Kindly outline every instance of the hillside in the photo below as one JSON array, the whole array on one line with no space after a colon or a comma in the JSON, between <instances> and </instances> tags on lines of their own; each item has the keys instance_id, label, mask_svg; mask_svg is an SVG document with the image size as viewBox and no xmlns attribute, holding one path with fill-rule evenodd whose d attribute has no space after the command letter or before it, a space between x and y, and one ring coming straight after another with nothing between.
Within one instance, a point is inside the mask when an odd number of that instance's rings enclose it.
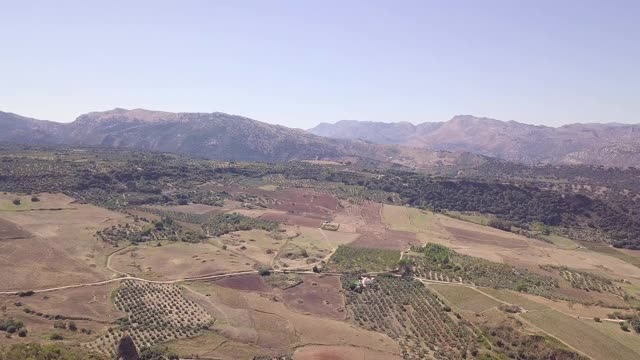
<instances>
[{"instance_id":1,"label":"hillside","mask_svg":"<svg viewBox=\"0 0 640 360\"><path fill-rule=\"evenodd\" d=\"M511 161L527 163L574 164L586 164L623 167L640 165L640 125L606 124L574 124L562 126L557 128L524 124L513 121L502 121L465 115L459 115L446 122L425 123L414 125L406 122L394 123L386 123L359 121L340 121L334 124L323 123L308 131L317 135L343 139L360 139L376 143L428 148L436 150L457 151L466 151Z\"/></svg>"},{"instance_id":2,"label":"hillside","mask_svg":"<svg viewBox=\"0 0 640 360\"><path fill-rule=\"evenodd\" d=\"M362 161L379 165L419 168L435 165L448 165L463 162L481 163L485 160L480 157L419 149L405 148L356 140L334 139L317 136L304 131L265 123L244 117L217 112L213 113L173 113L140 109L116 109L108 111L88 113L77 118L74 122L67 124L32 119L9 113L0 113L0 142L39 145L61 144L79 146L98 146L123 147L154 151L179 153L195 157L223 160L279 162L293 160L319 160Z\"/></svg>"}]
</instances>

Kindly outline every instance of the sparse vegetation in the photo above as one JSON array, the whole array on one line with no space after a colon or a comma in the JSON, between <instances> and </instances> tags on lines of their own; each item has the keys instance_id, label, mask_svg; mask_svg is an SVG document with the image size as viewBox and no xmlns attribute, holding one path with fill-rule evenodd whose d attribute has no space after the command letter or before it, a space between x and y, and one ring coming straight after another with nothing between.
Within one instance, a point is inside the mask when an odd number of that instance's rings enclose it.
<instances>
[{"instance_id":1,"label":"sparse vegetation","mask_svg":"<svg viewBox=\"0 0 640 360\"><path fill-rule=\"evenodd\" d=\"M397 265L400 255L400 251L358 247L348 246L339 246L331 258L327 265L327 271L346 272L365 272L388 271L394 269Z\"/></svg>"}]
</instances>

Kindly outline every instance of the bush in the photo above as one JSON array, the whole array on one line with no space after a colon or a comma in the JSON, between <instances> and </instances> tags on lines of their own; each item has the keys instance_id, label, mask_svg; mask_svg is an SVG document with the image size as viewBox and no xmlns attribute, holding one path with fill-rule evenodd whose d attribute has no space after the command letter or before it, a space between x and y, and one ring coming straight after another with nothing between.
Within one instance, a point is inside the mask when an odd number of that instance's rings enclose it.
<instances>
[{"instance_id":1,"label":"bush","mask_svg":"<svg viewBox=\"0 0 640 360\"><path fill-rule=\"evenodd\" d=\"M17 206L21 205L21 200L19 199L14 199L13 202L13 204Z\"/></svg>"},{"instance_id":2,"label":"bush","mask_svg":"<svg viewBox=\"0 0 640 360\"><path fill-rule=\"evenodd\" d=\"M635 315L629 322L632 328L633 328L636 333L640 333L640 315Z\"/></svg>"},{"instance_id":3,"label":"bush","mask_svg":"<svg viewBox=\"0 0 640 360\"><path fill-rule=\"evenodd\" d=\"M620 322L620 327L623 331L627 332L629 331L629 327L626 323L622 322L621 324Z\"/></svg>"},{"instance_id":4,"label":"bush","mask_svg":"<svg viewBox=\"0 0 640 360\"><path fill-rule=\"evenodd\" d=\"M31 202L39 202L40 200L37 196L33 196L32 198L31 196Z\"/></svg>"},{"instance_id":5,"label":"bush","mask_svg":"<svg viewBox=\"0 0 640 360\"><path fill-rule=\"evenodd\" d=\"M70 331L74 331L74 333L78 329L76 324L73 322L69 322L68 327L68 328Z\"/></svg>"},{"instance_id":6,"label":"bush","mask_svg":"<svg viewBox=\"0 0 640 360\"><path fill-rule=\"evenodd\" d=\"M601 322L601 319L598 317L594 317L594 321L597 322Z\"/></svg>"},{"instance_id":7,"label":"bush","mask_svg":"<svg viewBox=\"0 0 640 360\"><path fill-rule=\"evenodd\" d=\"M18 336L21 337L26 337L28 333L29 332L25 329L21 329L18 333Z\"/></svg>"},{"instance_id":8,"label":"bush","mask_svg":"<svg viewBox=\"0 0 640 360\"><path fill-rule=\"evenodd\" d=\"M267 276L271 274L271 273L270 269L265 267L261 267L258 271L259 275L263 276Z\"/></svg>"},{"instance_id":9,"label":"bush","mask_svg":"<svg viewBox=\"0 0 640 360\"><path fill-rule=\"evenodd\" d=\"M63 321L57 320L59 321L55 321L53 325L55 327L53 328L62 329L66 329L67 327L66 323Z\"/></svg>"},{"instance_id":10,"label":"bush","mask_svg":"<svg viewBox=\"0 0 640 360\"><path fill-rule=\"evenodd\" d=\"M63 340L64 338L63 336L57 333L55 333L50 336L51 341L52 340Z\"/></svg>"}]
</instances>

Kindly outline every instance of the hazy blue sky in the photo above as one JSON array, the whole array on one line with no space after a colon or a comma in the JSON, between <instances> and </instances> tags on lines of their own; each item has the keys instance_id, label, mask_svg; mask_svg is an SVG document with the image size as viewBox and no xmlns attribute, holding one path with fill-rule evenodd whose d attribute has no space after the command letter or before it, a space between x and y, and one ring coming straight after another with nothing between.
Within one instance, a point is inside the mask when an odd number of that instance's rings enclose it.
<instances>
[{"instance_id":1,"label":"hazy blue sky","mask_svg":"<svg viewBox=\"0 0 640 360\"><path fill-rule=\"evenodd\" d=\"M309 128L320 122L347 119L420 122L446 120L459 113L539 124L556 125L575 122L640 122L640 1L533 0L529 1L326 1L299 0L295 1L28 1L0 0L0 110L37 118L69 122L82 113L116 107L199 112L221 111L294 127Z\"/></svg>"}]
</instances>

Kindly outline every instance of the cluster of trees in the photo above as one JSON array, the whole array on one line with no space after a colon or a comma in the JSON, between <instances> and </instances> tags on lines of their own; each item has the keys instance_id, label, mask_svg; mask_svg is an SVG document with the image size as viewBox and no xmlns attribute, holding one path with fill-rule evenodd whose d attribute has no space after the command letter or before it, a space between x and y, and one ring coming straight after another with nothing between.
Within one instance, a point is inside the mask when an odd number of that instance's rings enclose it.
<instances>
[{"instance_id":1,"label":"cluster of trees","mask_svg":"<svg viewBox=\"0 0 640 360\"><path fill-rule=\"evenodd\" d=\"M640 205L629 194L640 193L640 187L637 181L639 170L633 169L626 170L597 168L545 167L519 167L519 173L509 178L499 168L492 177L488 171L478 170L469 177L432 177L417 173L394 170L378 171L351 171L299 162L275 164L253 163L241 163L221 164L204 160L189 159L174 155L102 149L79 154L74 152L58 153L51 159L22 156L4 157L0 163L0 190L24 192L64 192L79 199L110 208L122 208L146 204L165 204L204 203L216 205L224 195L199 190L195 186L213 180L222 182L239 178L259 178L276 174L287 179L321 182L337 182L349 187L366 189L371 194L389 194L383 198L420 208L493 214L499 219L527 229L534 223L567 228L578 228L596 232L618 247L640 248ZM562 184L572 185L572 181L614 186L616 191L607 191L608 196L600 196L595 191L577 193L570 187L562 190ZM508 166L500 163L491 163L493 167ZM553 179L563 179L558 186ZM591 240L596 236L590 236L581 240ZM84 155L83 161L76 161Z\"/></svg>"},{"instance_id":2,"label":"cluster of trees","mask_svg":"<svg viewBox=\"0 0 640 360\"><path fill-rule=\"evenodd\" d=\"M0 319L0 331L4 331L8 334L18 334L18 336L23 337L27 336L27 330L25 327L23 322L12 319Z\"/></svg>"},{"instance_id":3,"label":"cluster of trees","mask_svg":"<svg viewBox=\"0 0 640 360\"><path fill-rule=\"evenodd\" d=\"M384 333L399 341L404 359L422 359L434 357L440 359L464 359L478 354L475 328L458 314L458 316L436 295L419 282L412 279L401 279L393 276L383 275L377 276L374 282L365 288L351 286L360 278L355 274L343 276L341 280L345 290L346 304L353 321L358 325L367 329Z\"/></svg>"},{"instance_id":4,"label":"cluster of trees","mask_svg":"<svg viewBox=\"0 0 640 360\"><path fill-rule=\"evenodd\" d=\"M370 188L399 194L405 203L414 207L430 209L434 211L445 211L476 212L494 214L498 219L510 222L514 225L528 230L533 223L571 228L576 227L590 229L604 234L615 246L640 249L640 217L619 206L612 205L600 199L591 198L582 194L553 191L527 185L516 185L485 181L459 180L433 178L413 173L389 171L380 176L357 180L356 184ZM352 181L351 176L347 179L336 173L332 178L344 181Z\"/></svg>"},{"instance_id":5,"label":"cluster of trees","mask_svg":"<svg viewBox=\"0 0 640 360\"><path fill-rule=\"evenodd\" d=\"M461 278L477 285L496 288L502 288L531 293L552 298L560 296L554 291L559 286L558 281L551 277L537 274L524 269L519 269L507 264L496 263L491 261L460 254L442 245L430 243L423 247L416 247L412 249L414 252L421 253L421 257L407 257L407 261L412 260L414 265L414 271L424 278L428 272L434 271L455 279Z\"/></svg>"},{"instance_id":6,"label":"cluster of trees","mask_svg":"<svg viewBox=\"0 0 640 360\"><path fill-rule=\"evenodd\" d=\"M279 223L272 221L259 219L250 217L235 213L230 214L219 214L209 219L202 227L209 236L220 236L230 232L256 229L268 231L274 231L278 229Z\"/></svg>"}]
</instances>

